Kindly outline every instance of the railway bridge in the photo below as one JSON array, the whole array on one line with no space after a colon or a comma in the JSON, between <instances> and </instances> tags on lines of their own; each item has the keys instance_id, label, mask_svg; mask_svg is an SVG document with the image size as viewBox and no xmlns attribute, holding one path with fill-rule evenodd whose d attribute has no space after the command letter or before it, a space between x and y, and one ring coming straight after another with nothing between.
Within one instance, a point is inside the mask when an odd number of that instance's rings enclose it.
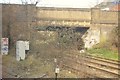
<instances>
[{"instance_id":1,"label":"railway bridge","mask_svg":"<svg viewBox=\"0 0 120 80\"><path fill-rule=\"evenodd\" d=\"M83 29L85 29L88 34L84 35L83 34L84 43L85 41L85 46L86 48L90 48L91 46L100 42L101 41L102 41L101 37L105 37L107 40L107 36L112 29L117 26L118 22L118 14L117 12L107 11L101 11L100 9L96 8L88 9L84 8L80 9L76 8L37 8L37 25L42 26L60 26L75 28L77 27L82 30ZM90 44L90 43L93 39L96 43ZM109 31L108 29L109 27ZM87 43L86 41L87 39Z\"/></svg>"},{"instance_id":2,"label":"railway bridge","mask_svg":"<svg viewBox=\"0 0 120 80\"><path fill-rule=\"evenodd\" d=\"M98 8L93 8L89 9L83 8L64 8L46 7L37 7L33 5L29 4L27 5L9 4L2 4L2 10L3 18L2 16L3 26L3 31L2 36L5 37L9 37L11 36L12 40L11 38L12 45L16 40L20 39L18 38L30 40L32 32L33 33L34 30L31 29L34 29L37 25L38 27L55 26L72 27L78 27L87 28L88 34L91 34L87 36L97 38L97 41L100 42L100 38L101 36L106 37L113 28L117 26L118 22L118 12L112 11L102 11ZM21 32L22 30L22 34Z\"/></svg>"}]
</instances>

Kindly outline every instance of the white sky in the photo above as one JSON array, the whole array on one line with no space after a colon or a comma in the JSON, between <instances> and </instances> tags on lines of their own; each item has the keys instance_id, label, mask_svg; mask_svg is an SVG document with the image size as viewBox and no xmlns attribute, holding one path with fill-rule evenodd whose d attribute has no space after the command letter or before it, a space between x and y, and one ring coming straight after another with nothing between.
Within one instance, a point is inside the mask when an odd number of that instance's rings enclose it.
<instances>
[{"instance_id":1,"label":"white sky","mask_svg":"<svg viewBox=\"0 0 120 80\"><path fill-rule=\"evenodd\" d=\"M104 0L39 0L39 4L36 6L47 7L65 7L78 8L85 8L92 7L99 3L103 1ZM34 3L38 0L0 0L0 3L10 3L8 2L13 3L21 4L22 2L20 1L27 1L28 3L32 3L30 2Z\"/></svg>"}]
</instances>

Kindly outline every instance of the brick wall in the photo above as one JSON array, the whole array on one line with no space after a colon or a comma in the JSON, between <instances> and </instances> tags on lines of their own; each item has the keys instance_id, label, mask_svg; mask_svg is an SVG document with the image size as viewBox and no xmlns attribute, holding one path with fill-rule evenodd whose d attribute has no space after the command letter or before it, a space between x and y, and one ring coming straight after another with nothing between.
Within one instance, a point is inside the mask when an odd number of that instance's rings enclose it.
<instances>
[{"instance_id":1,"label":"brick wall","mask_svg":"<svg viewBox=\"0 0 120 80\"><path fill-rule=\"evenodd\" d=\"M10 44L13 45L14 45L16 41L20 39L23 40L29 40L30 38L30 31L34 23L34 21L35 7L32 5L23 5L25 6L21 5L15 5L9 4L11 5L6 4L2 6L2 15L3 13L2 18L2 23L3 27L1 28L3 28L2 35L4 37L8 37L10 40Z\"/></svg>"}]
</instances>

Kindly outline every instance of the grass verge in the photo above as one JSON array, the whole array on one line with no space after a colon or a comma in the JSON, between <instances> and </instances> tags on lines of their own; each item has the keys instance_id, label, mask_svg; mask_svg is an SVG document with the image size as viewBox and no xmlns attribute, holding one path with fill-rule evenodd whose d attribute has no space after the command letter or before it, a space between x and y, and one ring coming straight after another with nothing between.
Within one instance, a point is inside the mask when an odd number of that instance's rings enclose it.
<instances>
[{"instance_id":1,"label":"grass verge","mask_svg":"<svg viewBox=\"0 0 120 80\"><path fill-rule=\"evenodd\" d=\"M117 60L118 60L118 52L117 51L113 51L105 48L96 48L98 49L94 48L92 49L87 50L88 52L88 54L95 56L96 56L108 59Z\"/></svg>"}]
</instances>

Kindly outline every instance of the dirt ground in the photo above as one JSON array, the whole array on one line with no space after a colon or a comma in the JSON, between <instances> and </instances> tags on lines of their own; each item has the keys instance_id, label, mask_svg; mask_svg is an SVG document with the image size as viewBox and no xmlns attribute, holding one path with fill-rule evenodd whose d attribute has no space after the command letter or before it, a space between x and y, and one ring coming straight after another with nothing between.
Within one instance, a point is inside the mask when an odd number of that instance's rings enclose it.
<instances>
[{"instance_id":1,"label":"dirt ground","mask_svg":"<svg viewBox=\"0 0 120 80\"><path fill-rule=\"evenodd\" d=\"M16 78L14 77L21 78L19 77L24 78L38 78L42 77L45 78L43 77L48 78L54 78L55 76L55 67L54 58L51 58L49 55L49 58L47 57L45 58L48 58L48 59L40 58L44 56L39 57L34 55L34 54L27 55L26 59L23 61L16 61L15 55L10 54L8 55L3 55L3 78ZM60 68L60 73L58 75L59 78L76 78L77 76L69 71L68 70L64 70Z\"/></svg>"}]
</instances>

